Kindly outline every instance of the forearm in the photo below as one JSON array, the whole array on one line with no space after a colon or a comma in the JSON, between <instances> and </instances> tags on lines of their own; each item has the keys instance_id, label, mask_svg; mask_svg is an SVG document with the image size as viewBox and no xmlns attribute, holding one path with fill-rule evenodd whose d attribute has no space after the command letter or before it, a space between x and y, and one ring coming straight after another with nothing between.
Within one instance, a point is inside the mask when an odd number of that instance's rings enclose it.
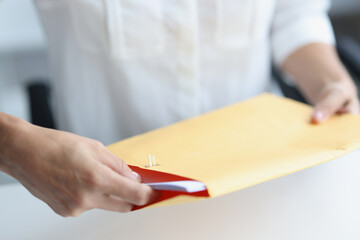
<instances>
[{"instance_id":1,"label":"forearm","mask_svg":"<svg viewBox=\"0 0 360 240\"><path fill-rule=\"evenodd\" d=\"M16 140L16 136L19 135L26 125L31 125L23 120L13 116L0 112L0 170L10 174L9 172L12 164L14 152L17 149L13 143L17 142Z\"/></svg>"},{"instance_id":2,"label":"forearm","mask_svg":"<svg viewBox=\"0 0 360 240\"><path fill-rule=\"evenodd\" d=\"M283 70L294 78L296 84L300 89L310 103L315 104L320 93L323 88L330 83L337 83L341 82L342 84L351 86L347 89L352 89L356 91L350 76L349 75L339 59L334 47L330 45L322 43L314 43L303 47L292 54L285 60L282 66Z\"/></svg>"},{"instance_id":3,"label":"forearm","mask_svg":"<svg viewBox=\"0 0 360 240\"><path fill-rule=\"evenodd\" d=\"M144 205L157 197L157 193L148 186L141 184L138 175L134 175L132 171L125 162L114 155L104 146L100 142L65 132L38 127L18 118L0 112L0 169L17 179L21 183L35 196L47 203L55 212L63 216L75 216L89 209L96 208L122 212L130 211L134 205Z\"/></svg>"},{"instance_id":4,"label":"forearm","mask_svg":"<svg viewBox=\"0 0 360 240\"><path fill-rule=\"evenodd\" d=\"M314 105L314 110L311 117L311 122L316 123L321 123L327 120L335 114L350 113L355 114L359 114L360 108L359 100L357 94L357 89L350 76L342 64L333 46L321 43L314 43L301 48L289 56L284 62L282 67L284 71L291 75L295 80L295 82L309 102Z\"/></svg>"},{"instance_id":5,"label":"forearm","mask_svg":"<svg viewBox=\"0 0 360 240\"><path fill-rule=\"evenodd\" d=\"M0 112L0 170L3 171L7 168L8 162L5 152L7 147L6 146L7 138L8 140L11 131L10 116L4 113Z\"/></svg>"}]
</instances>

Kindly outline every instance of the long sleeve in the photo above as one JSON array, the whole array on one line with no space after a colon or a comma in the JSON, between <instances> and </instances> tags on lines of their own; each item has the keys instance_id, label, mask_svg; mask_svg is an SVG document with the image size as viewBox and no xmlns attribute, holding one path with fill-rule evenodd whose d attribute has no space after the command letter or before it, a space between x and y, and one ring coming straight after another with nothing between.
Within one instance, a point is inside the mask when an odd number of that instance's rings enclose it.
<instances>
[{"instance_id":1,"label":"long sleeve","mask_svg":"<svg viewBox=\"0 0 360 240\"><path fill-rule=\"evenodd\" d=\"M272 27L271 36L273 57L276 64L281 65L286 58L292 53L303 46L311 43L320 42L330 44L335 44L334 34L327 13L330 4L328 0L278 0L277 3Z\"/></svg>"}]
</instances>

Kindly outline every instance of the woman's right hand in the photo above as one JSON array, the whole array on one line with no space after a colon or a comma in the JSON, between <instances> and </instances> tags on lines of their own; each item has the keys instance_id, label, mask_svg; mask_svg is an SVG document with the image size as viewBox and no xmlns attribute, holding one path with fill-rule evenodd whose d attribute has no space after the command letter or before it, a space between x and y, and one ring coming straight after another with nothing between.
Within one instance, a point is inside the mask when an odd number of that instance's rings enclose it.
<instances>
[{"instance_id":1,"label":"woman's right hand","mask_svg":"<svg viewBox=\"0 0 360 240\"><path fill-rule=\"evenodd\" d=\"M70 133L38 127L14 117L0 113L0 164L1 169L21 182L32 194L46 203L57 213L62 216L76 216L89 209L98 208L112 211L127 212L131 210L134 205L144 205L156 199L157 193L148 186L140 183L140 177L129 168L125 162L114 155L99 142L94 140L78 136Z\"/></svg>"}]
</instances>

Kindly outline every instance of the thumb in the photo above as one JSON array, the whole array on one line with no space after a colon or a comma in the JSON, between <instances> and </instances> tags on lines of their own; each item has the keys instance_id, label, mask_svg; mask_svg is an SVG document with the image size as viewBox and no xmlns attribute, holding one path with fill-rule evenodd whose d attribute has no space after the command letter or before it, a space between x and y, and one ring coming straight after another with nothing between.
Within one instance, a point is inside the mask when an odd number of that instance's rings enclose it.
<instances>
[{"instance_id":1,"label":"thumb","mask_svg":"<svg viewBox=\"0 0 360 240\"><path fill-rule=\"evenodd\" d=\"M106 150L106 155L108 156L101 159L103 163L116 172L121 175L125 177L133 180L139 182L143 181L142 180L141 176L137 173L133 171L132 170L127 164L125 161L119 158L112 153L110 151Z\"/></svg>"},{"instance_id":2,"label":"thumb","mask_svg":"<svg viewBox=\"0 0 360 240\"><path fill-rule=\"evenodd\" d=\"M137 172L133 171L132 170L126 163L125 161L121 160L119 161L121 161L122 169L120 172L120 174L135 181L140 182L142 181L142 179L141 177Z\"/></svg>"},{"instance_id":3,"label":"thumb","mask_svg":"<svg viewBox=\"0 0 360 240\"><path fill-rule=\"evenodd\" d=\"M315 105L315 107L311 118L311 122L316 124L319 123L325 122L327 120L337 112L345 103L345 96L343 92L341 89L333 88L327 91L323 94L322 95L319 100Z\"/></svg>"},{"instance_id":4,"label":"thumb","mask_svg":"<svg viewBox=\"0 0 360 240\"><path fill-rule=\"evenodd\" d=\"M132 173L134 177L136 180L136 181L141 182L142 182L142 178L141 177L137 172L133 171L132 172Z\"/></svg>"}]
</instances>

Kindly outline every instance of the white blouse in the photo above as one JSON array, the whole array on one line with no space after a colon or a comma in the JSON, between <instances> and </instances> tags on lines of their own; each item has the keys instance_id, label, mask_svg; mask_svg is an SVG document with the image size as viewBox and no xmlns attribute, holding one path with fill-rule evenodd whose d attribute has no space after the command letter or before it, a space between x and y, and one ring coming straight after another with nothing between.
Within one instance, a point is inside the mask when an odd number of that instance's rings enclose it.
<instances>
[{"instance_id":1,"label":"white blouse","mask_svg":"<svg viewBox=\"0 0 360 240\"><path fill-rule=\"evenodd\" d=\"M280 64L294 51L304 45L314 42L334 43L333 33L326 13L329 3L325 0L151 0L35 0L48 38L51 67L53 94L55 98L56 120L61 129L99 140L106 144L156 128L237 102L269 90L271 61Z\"/></svg>"}]
</instances>

